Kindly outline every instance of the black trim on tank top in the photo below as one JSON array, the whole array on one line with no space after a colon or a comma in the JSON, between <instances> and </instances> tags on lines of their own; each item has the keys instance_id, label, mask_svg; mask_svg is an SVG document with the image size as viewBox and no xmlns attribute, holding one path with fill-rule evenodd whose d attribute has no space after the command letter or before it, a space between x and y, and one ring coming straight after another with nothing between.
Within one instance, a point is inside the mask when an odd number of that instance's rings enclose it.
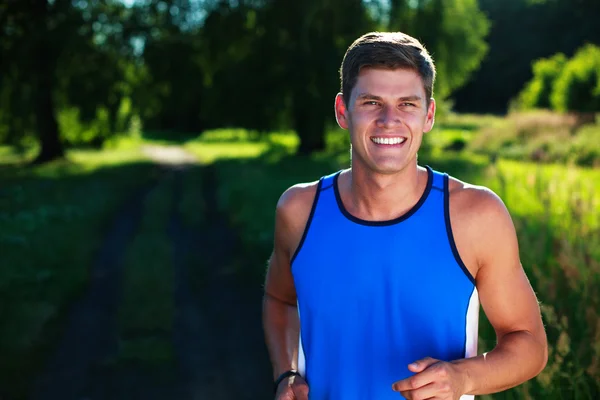
<instances>
[{"instance_id":1,"label":"black trim on tank top","mask_svg":"<svg viewBox=\"0 0 600 400\"><path fill-rule=\"evenodd\" d=\"M320 193L322 189L323 178L321 178L318 183L315 195L309 216L304 229L303 234L297 248L294 253L290 261L290 267L299 253L299 252L303 245L307 235L310 226L315 212L319 197Z\"/></svg>"},{"instance_id":2,"label":"black trim on tank top","mask_svg":"<svg viewBox=\"0 0 600 400\"><path fill-rule=\"evenodd\" d=\"M429 166L425 166L428 175L428 179L425 190L416 204L409 210L401 216L391 220L379 221L374 221L364 220L354 216L347 211L343 204L339 191L338 179L341 171L334 176L334 188L335 196L339 209L346 218L355 223L368 226L387 226L399 223L407 219L415 213L425 202L432 188L433 182L433 171Z\"/></svg>"},{"instance_id":3,"label":"black trim on tank top","mask_svg":"<svg viewBox=\"0 0 600 400\"><path fill-rule=\"evenodd\" d=\"M453 254L456 261L465 274L468 279L475 285L476 283L475 279L470 272L464 263L457 249L452 230L450 218L449 203L449 176L446 174L444 174L444 214L446 230L448 238L449 243Z\"/></svg>"}]
</instances>

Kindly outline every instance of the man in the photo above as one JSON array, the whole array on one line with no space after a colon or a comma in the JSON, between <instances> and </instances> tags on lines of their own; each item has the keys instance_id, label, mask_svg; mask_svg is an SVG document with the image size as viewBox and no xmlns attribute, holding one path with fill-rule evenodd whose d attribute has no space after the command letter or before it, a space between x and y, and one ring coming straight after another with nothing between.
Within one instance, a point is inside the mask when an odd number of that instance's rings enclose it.
<instances>
[{"instance_id":1,"label":"man","mask_svg":"<svg viewBox=\"0 0 600 400\"><path fill-rule=\"evenodd\" d=\"M470 185L417 164L417 153L424 133L430 131L434 123L435 103L432 97L435 70L431 58L418 40L401 33L369 33L356 40L347 51L341 66L342 92L335 98L335 111L338 124L349 131L352 147L351 168L328 176L316 182L293 186L281 196L276 212L274 248L266 278L263 318L266 340L274 370L276 400L347 400L382 399L470 399L474 395L498 392L513 387L537 375L547 362L547 342L536 297L520 264L517 240L512 220L501 200L487 188ZM497 347L485 354L477 356L477 327L479 302L497 333Z\"/></svg>"}]
</instances>

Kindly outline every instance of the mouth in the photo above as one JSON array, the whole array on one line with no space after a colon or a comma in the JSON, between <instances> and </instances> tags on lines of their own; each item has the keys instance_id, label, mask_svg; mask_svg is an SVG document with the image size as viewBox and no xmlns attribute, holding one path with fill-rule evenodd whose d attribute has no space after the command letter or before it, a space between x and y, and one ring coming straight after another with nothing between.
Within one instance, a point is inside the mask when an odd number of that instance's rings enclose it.
<instances>
[{"instance_id":1,"label":"mouth","mask_svg":"<svg viewBox=\"0 0 600 400\"><path fill-rule=\"evenodd\" d=\"M398 146L403 144L407 139L406 137L387 137L378 136L374 137L370 137L370 140L374 143L381 146Z\"/></svg>"}]
</instances>

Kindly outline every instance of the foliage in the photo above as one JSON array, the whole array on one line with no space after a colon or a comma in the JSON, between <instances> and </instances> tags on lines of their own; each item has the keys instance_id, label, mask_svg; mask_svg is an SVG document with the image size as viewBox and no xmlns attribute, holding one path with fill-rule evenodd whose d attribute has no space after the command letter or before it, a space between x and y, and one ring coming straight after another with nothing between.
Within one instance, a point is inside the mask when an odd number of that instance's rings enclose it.
<instances>
[{"instance_id":1,"label":"foliage","mask_svg":"<svg viewBox=\"0 0 600 400\"><path fill-rule=\"evenodd\" d=\"M469 148L474 151L495 158L501 157L519 160L529 160L547 163L570 163L582 166L600 166L600 143L598 139L600 131L600 123L582 125L578 115L570 114L559 114L544 110L535 111L511 113L505 120L500 120L497 124L484 128L469 144Z\"/></svg>"},{"instance_id":2,"label":"foliage","mask_svg":"<svg viewBox=\"0 0 600 400\"><path fill-rule=\"evenodd\" d=\"M305 153L325 148L325 129L334 122L330 112L332 101L339 88L339 67L348 44L369 30L400 28L421 38L433 53L439 72L437 96L441 100L466 81L485 53L484 39L488 24L474 0L395 1L392 8L379 7L381 12L373 13L373 6L362 0L342 0L289 2L285 0L243 1L148 0L127 5L119 0L101 1L44 0L35 3L14 1L0 8L0 25L3 33L0 96L0 141L14 145L33 138L39 142L38 162L63 156L65 146L91 145L99 147L114 134L122 131L130 119L138 117L148 130L198 134L206 129L237 126L262 132L293 129L301 139L296 150ZM399 13L399 6L407 8L407 13Z\"/></svg>"},{"instance_id":3,"label":"foliage","mask_svg":"<svg viewBox=\"0 0 600 400\"><path fill-rule=\"evenodd\" d=\"M399 30L419 38L425 45L433 57L438 75L435 87L435 97L441 100L447 98L453 91L462 86L479 66L488 49L485 39L489 29L489 22L485 15L480 9L476 0L453 0L449 1L435 0L420 1L416 2L397 0L391 2L389 30Z\"/></svg>"},{"instance_id":4,"label":"foliage","mask_svg":"<svg viewBox=\"0 0 600 400\"><path fill-rule=\"evenodd\" d=\"M522 91L519 95L519 108L526 109L540 108L551 109L551 96L555 82L562 72L567 60L564 54L559 53L549 58L537 60L533 65L533 79L527 83Z\"/></svg>"},{"instance_id":5,"label":"foliage","mask_svg":"<svg viewBox=\"0 0 600 400\"><path fill-rule=\"evenodd\" d=\"M480 7L492 23L487 42L490 50L480 67L473 75L465 86L453 93L452 97L455 101L455 111L463 113L506 113L510 100L514 99L532 77L531 63L541 58L547 58L557 53L563 53L567 57L571 57L577 49L586 43L600 43L600 31L597 27L596 16L600 14L600 2L593 0L551 0L543 1L521 0L479 0Z\"/></svg>"},{"instance_id":6,"label":"foliage","mask_svg":"<svg viewBox=\"0 0 600 400\"><path fill-rule=\"evenodd\" d=\"M579 49L572 59L570 59L557 79L554 88L551 99L553 108L559 111L600 112L600 47L589 44Z\"/></svg>"}]
</instances>

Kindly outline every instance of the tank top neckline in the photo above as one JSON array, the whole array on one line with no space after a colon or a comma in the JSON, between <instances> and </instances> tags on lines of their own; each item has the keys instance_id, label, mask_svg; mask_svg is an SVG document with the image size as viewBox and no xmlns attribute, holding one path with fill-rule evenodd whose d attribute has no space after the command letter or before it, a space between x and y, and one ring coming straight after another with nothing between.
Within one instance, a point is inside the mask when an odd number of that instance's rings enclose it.
<instances>
[{"instance_id":1,"label":"tank top neckline","mask_svg":"<svg viewBox=\"0 0 600 400\"><path fill-rule=\"evenodd\" d=\"M388 226L396 224L406 220L416 213L419 209L426 201L433 185L433 171L427 164L425 167L427 171L427 183L424 191L419 199L415 204L415 205L402 215L396 218L390 220L374 221L361 219L353 215L345 208L340 195L338 183L338 179L342 171L336 173L333 178L333 187L337 204L340 211L348 220L361 225L370 226Z\"/></svg>"}]
</instances>

